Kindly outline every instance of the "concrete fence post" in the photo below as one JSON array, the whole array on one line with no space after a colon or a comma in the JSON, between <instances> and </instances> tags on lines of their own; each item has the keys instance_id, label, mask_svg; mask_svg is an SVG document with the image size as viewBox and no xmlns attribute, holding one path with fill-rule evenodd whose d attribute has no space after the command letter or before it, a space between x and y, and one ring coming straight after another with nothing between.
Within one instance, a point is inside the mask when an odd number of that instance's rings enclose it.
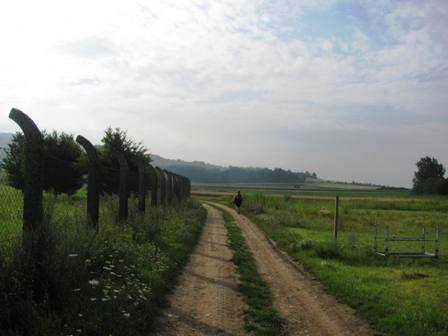
<instances>
[{"instance_id":1,"label":"concrete fence post","mask_svg":"<svg viewBox=\"0 0 448 336\"><path fill-rule=\"evenodd\" d=\"M122 152L116 152L115 154L118 160L119 164L119 221L126 220L128 217L128 198L129 194L128 189L128 164Z\"/></svg>"},{"instance_id":2,"label":"concrete fence post","mask_svg":"<svg viewBox=\"0 0 448 336\"><path fill-rule=\"evenodd\" d=\"M138 175L138 210L141 212L145 212L146 204L146 188L145 169L145 165L143 161L139 160L135 163L137 163Z\"/></svg>"},{"instance_id":3,"label":"concrete fence post","mask_svg":"<svg viewBox=\"0 0 448 336\"><path fill-rule=\"evenodd\" d=\"M166 170L164 170L165 175L166 173L167 181L167 203L168 205L172 205L173 199L173 181L172 174Z\"/></svg>"},{"instance_id":4,"label":"concrete fence post","mask_svg":"<svg viewBox=\"0 0 448 336\"><path fill-rule=\"evenodd\" d=\"M158 203L158 182L157 173L153 166L149 165L148 164L148 169L150 180L151 201L151 207L157 207Z\"/></svg>"},{"instance_id":5,"label":"concrete fence post","mask_svg":"<svg viewBox=\"0 0 448 336\"><path fill-rule=\"evenodd\" d=\"M157 167L156 166L156 170L158 174L158 178L160 186L160 205L165 206L166 204L166 177L164 172L161 168Z\"/></svg>"},{"instance_id":6,"label":"concrete fence post","mask_svg":"<svg viewBox=\"0 0 448 336\"><path fill-rule=\"evenodd\" d=\"M39 129L30 117L18 109L13 108L10 112L9 118L16 122L23 132L25 137L24 175L24 188L23 193L24 197L23 210L23 227L24 235L27 236L41 227L43 216L43 188L42 184L43 174L42 162L43 152L43 137Z\"/></svg>"},{"instance_id":7,"label":"concrete fence post","mask_svg":"<svg viewBox=\"0 0 448 336\"><path fill-rule=\"evenodd\" d=\"M173 174L173 191L177 201L180 202L181 200L181 198L179 192L179 175L175 174Z\"/></svg>"},{"instance_id":8,"label":"concrete fence post","mask_svg":"<svg viewBox=\"0 0 448 336\"><path fill-rule=\"evenodd\" d=\"M78 135L75 141L83 147L87 154L89 164L88 171L87 210L87 217L89 220L90 225L94 227L98 232L99 228L98 224L99 220L99 184L98 180L99 176L99 166L100 168L99 158L96 150L92 143L82 136Z\"/></svg>"}]
</instances>

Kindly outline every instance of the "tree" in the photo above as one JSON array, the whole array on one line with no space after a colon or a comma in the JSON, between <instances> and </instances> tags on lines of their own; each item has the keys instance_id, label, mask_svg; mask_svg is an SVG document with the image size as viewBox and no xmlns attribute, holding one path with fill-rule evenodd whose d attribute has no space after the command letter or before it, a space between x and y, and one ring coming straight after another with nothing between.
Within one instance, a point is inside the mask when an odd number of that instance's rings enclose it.
<instances>
[{"instance_id":1,"label":"tree","mask_svg":"<svg viewBox=\"0 0 448 336\"><path fill-rule=\"evenodd\" d=\"M23 166L24 162L23 157L25 141L25 137L22 133L18 132L13 135L11 142L5 150L4 148L5 156L0 164L1 168L5 170L6 176L6 182L11 186L17 189L23 190L24 182Z\"/></svg>"},{"instance_id":2,"label":"tree","mask_svg":"<svg viewBox=\"0 0 448 336\"><path fill-rule=\"evenodd\" d=\"M107 128L101 141L102 145L100 152L101 157L102 169L104 170L102 184L102 190L110 194L118 192L119 170L119 165L117 157L117 152L121 152L124 156L128 164L130 173L129 190L135 192L138 190L137 185L137 166L136 162L140 160L146 165L150 163L151 160L146 148L142 144L141 142L136 142L128 137L127 132L118 128L113 129L111 127Z\"/></svg>"},{"instance_id":3,"label":"tree","mask_svg":"<svg viewBox=\"0 0 448 336\"><path fill-rule=\"evenodd\" d=\"M64 193L72 195L84 185L84 175L86 171L81 159L83 155L81 148L75 141L73 136L65 133L58 134L55 130L52 134L44 134L44 168L43 185L45 190L52 191L57 194Z\"/></svg>"},{"instance_id":4,"label":"tree","mask_svg":"<svg viewBox=\"0 0 448 336\"><path fill-rule=\"evenodd\" d=\"M84 182L82 177L85 173L84 165L81 164L82 151L75 141L72 135L54 132L50 134L43 132L43 186L44 190L53 192L56 194L65 193L71 195L81 188ZM7 183L13 187L22 190L24 185L24 156L25 138L22 133L16 133L5 151L6 157L1 161L1 166L5 171L7 175Z\"/></svg>"},{"instance_id":5,"label":"tree","mask_svg":"<svg viewBox=\"0 0 448 336\"><path fill-rule=\"evenodd\" d=\"M441 165L436 158L432 158L428 157L421 158L416 164L418 169L414 174L413 185L413 191L417 193L439 193L439 190L443 190L445 181L444 177L445 169L442 164Z\"/></svg>"}]
</instances>

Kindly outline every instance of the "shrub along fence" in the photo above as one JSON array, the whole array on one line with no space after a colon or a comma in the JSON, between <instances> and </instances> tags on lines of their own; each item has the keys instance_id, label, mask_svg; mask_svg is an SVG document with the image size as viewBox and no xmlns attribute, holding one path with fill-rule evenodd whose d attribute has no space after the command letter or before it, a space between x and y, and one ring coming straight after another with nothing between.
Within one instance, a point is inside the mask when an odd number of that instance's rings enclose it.
<instances>
[{"instance_id":1,"label":"shrub along fence","mask_svg":"<svg viewBox=\"0 0 448 336\"><path fill-rule=\"evenodd\" d=\"M136 171L129 170L130 164L122 152L114 152L119 164L119 169L114 169L102 165L96 148L89 140L79 134L75 141L85 150L88 162L87 183L86 214L88 223L97 231L99 230L100 202L103 181L108 179L117 185L118 207L117 212L119 221L124 221L128 218L129 212L128 202L131 195L129 184L133 184L135 190L134 194L138 197L137 211L143 213L148 205L146 200L150 199L150 207L170 206L190 197L191 184L188 178L148 164L143 161L133 162L133 166L137 167ZM18 124L25 136L23 202L21 193L0 183L0 196L4 207L8 203L9 211L0 211L0 219L4 228L13 223L17 223L20 216L23 227L23 235L24 241L33 242L41 228L44 213L43 206L43 170L53 164L58 158L46 158L44 163L43 146L43 136L39 129L30 117L18 109L12 109L9 117ZM0 235L5 233L5 237L0 237L0 243L13 238L0 229Z\"/></svg>"}]
</instances>

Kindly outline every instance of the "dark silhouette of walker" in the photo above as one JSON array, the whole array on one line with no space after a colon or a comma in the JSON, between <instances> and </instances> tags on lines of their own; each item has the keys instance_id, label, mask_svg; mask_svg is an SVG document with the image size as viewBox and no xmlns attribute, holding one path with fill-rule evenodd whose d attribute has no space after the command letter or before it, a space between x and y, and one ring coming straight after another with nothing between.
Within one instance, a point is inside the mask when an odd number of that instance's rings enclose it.
<instances>
[{"instance_id":1,"label":"dark silhouette of walker","mask_svg":"<svg viewBox=\"0 0 448 336\"><path fill-rule=\"evenodd\" d=\"M239 190L237 194L234 198L233 202L237 208L238 209L238 213L240 213L240 208L243 202L243 198Z\"/></svg>"}]
</instances>

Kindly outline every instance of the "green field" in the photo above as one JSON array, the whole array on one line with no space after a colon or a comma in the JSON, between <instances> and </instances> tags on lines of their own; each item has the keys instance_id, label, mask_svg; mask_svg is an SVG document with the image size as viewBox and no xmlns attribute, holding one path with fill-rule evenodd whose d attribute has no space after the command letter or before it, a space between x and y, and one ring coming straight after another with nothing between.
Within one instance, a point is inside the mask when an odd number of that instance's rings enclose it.
<instances>
[{"instance_id":1,"label":"green field","mask_svg":"<svg viewBox=\"0 0 448 336\"><path fill-rule=\"evenodd\" d=\"M305 183L301 184L285 183L220 183L209 184L203 183L194 183L192 186L192 191L197 193L216 192L235 192L239 190L243 192L267 192L271 194L297 196L318 196L323 197L338 194L347 197L406 197L411 197L408 189L385 189L377 186L353 184L349 183L335 182L313 179L307 179Z\"/></svg>"},{"instance_id":2,"label":"green field","mask_svg":"<svg viewBox=\"0 0 448 336\"><path fill-rule=\"evenodd\" d=\"M397 197L392 193L374 197L341 197L340 206L340 230L337 243L334 242L333 234L334 212L334 200L328 197L328 192L309 198L278 197L268 194L277 194L270 189L266 189L262 192L246 193L242 212L253 220L260 228L294 258L300 262L326 286L338 299L353 306L361 316L370 321L378 332L385 335L448 335L448 291L448 197L416 197L403 194ZM412 237L420 235L425 225L429 238L433 237L436 224L440 226L440 259L415 259L377 256L374 252L374 236L375 226L379 227L379 236L384 237L384 228L388 225L391 235ZM391 243L391 251L421 251L421 242L397 243ZM228 204L232 201L230 196L222 195L213 196L213 191L209 190L208 198ZM434 252L434 242L428 242L426 247L429 252ZM384 248L383 238L378 243L380 250Z\"/></svg>"}]
</instances>

